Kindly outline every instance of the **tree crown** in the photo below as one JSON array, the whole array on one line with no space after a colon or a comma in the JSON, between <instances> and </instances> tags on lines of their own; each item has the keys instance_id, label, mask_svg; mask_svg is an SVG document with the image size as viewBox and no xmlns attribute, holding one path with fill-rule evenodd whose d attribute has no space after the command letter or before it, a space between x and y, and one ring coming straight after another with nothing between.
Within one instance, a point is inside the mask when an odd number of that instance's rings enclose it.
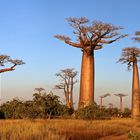
<instances>
[{"instance_id":1,"label":"tree crown","mask_svg":"<svg viewBox=\"0 0 140 140\"><path fill-rule=\"evenodd\" d=\"M119 62L123 63L121 64L127 63L128 67L128 70L130 70L130 69L133 64L138 62L139 60L140 62L140 49L136 47L126 47L128 48L124 48L122 51L121 58L117 61Z\"/></svg>"},{"instance_id":2,"label":"tree crown","mask_svg":"<svg viewBox=\"0 0 140 140\"><path fill-rule=\"evenodd\" d=\"M136 31L135 33L135 37L134 37L131 39L137 42L140 42L140 31Z\"/></svg>"},{"instance_id":3,"label":"tree crown","mask_svg":"<svg viewBox=\"0 0 140 140\"><path fill-rule=\"evenodd\" d=\"M65 42L66 43L74 47L80 48L85 51L88 52L90 49L90 51L97 50L102 48L104 44L109 44L114 42L119 39L124 37L128 35L127 34L121 35L118 32L118 30L123 29L123 28L119 26L115 26L111 24L106 23L99 21L94 21L90 22L90 20L84 17L76 18L71 18L71 17L66 19L68 22L74 29L73 33L76 35L76 42L71 42L71 38L63 35L55 35L54 37Z\"/></svg>"},{"instance_id":4,"label":"tree crown","mask_svg":"<svg viewBox=\"0 0 140 140\"><path fill-rule=\"evenodd\" d=\"M128 96L128 95L121 93L117 93L119 94L113 94L116 96L122 97L127 96Z\"/></svg>"},{"instance_id":5,"label":"tree crown","mask_svg":"<svg viewBox=\"0 0 140 140\"><path fill-rule=\"evenodd\" d=\"M110 94L110 93L107 93L105 94L99 97L104 98L111 95Z\"/></svg>"},{"instance_id":6,"label":"tree crown","mask_svg":"<svg viewBox=\"0 0 140 140\"><path fill-rule=\"evenodd\" d=\"M56 89L63 89L67 88L67 86L73 85L77 83L77 79L75 79L78 73L78 72L73 69L75 68L65 68L67 69L60 70L60 72L55 74L56 76L60 78L61 81L60 84L56 85L55 86Z\"/></svg>"},{"instance_id":7,"label":"tree crown","mask_svg":"<svg viewBox=\"0 0 140 140\"><path fill-rule=\"evenodd\" d=\"M10 56L6 55L0 55L0 66L5 66L5 64L9 62L12 66L7 68L0 69L0 73L1 73L9 71L13 71L16 66L19 65L25 64L26 63L21 60L17 59L11 59Z\"/></svg>"}]
</instances>

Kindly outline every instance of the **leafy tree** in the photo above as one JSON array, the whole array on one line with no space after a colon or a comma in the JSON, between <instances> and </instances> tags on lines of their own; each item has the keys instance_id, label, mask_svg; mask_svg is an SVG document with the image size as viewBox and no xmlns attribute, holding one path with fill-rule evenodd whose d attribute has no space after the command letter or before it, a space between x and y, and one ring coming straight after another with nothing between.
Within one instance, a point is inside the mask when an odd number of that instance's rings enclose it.
<instances>
[{"instance_id":1,"label":"leafy tree","mask_svg":"<svg viewBox=\"0 0 140 140\"><path fill-rule=\"evenodd\" d=\"M32 95L34 96L33 101L34 101L33 104L34 108L36 108L36 112L37 112L40 118L51 118L53 116L59 116L62 112L64 110L60 110L62 109L61 104L60 100L59 102L59 97L55 95L54 96L52 92L51 94L46 94L48 95L44 94L43 95L37 94Z\"/></svg>"},{"instance_id":2,"label":"leafy tree","mask_svg":"<svg viewBox=\"0 0 140 140\"><path fill-rule=\"evenodd\" d=\"M5 119L4 113L1 109L0 112L0 119Z\"/></svg>"},{"instance_id":3,"label":"leafy tree","mask_svg":"<svg viewBox=\"0 0 140 140\"><path fill-rule=\"evenodd\" d=\"M136 119L139 118L140 118L140 93L139 78L139 73L138 69L137 62L139 62L140 58L140 49L135 47L132 47L128 48L124 48L122 51L122 55L120 59L119 58L119 62L123 63L121 64L127 63L129 71L132 66L133 70L133 74L132 89L132 106L131 104L132 112L132 118Z\"/></svg>"},{"instance_id":4,"label":"leafy tree","mask_svg":"<svg viewBox=\"0 0 140 140\"><path fill-rule=\"evenodd\" d=\"M10 56L6 55L0 55L0 66L5 66L7 62L8 63L12 64L11 65L10 67L5 67L7 68L0 69L0 73L11 71L15 70L15 67L18 65L26 64L21 60L17 59L11 59Z\"/></svg>"},{"instance_id":5,"label":"leafy tree","mask_svg":"<svg viewBox=\"0 0 140 140\"><path fill-rule=\"evenodd\" d=\"M0 112L4 113L4 118L20 119L27 118L33 119L36 118L49 118L59 116L64 114L65 112L66 114L66 109L65 107L60 101L58 96L51 94L43 94L43 95L35 93L33 96L33 100L23 101L22 101L17 98L13 99L12 101L8 101L0 106Z\"/></svg>"},{"instance_id":6,"label":"leafy tree","mask_svg":"<svg viewBox=\"0 0 140 140\"><path fill-rule=\"evenodd\" d=\"M20 107L22 104L22 100L21 102L18 98L14 98L12 101L8 101L5 103L1 105L1 110L4 114L5 118L11 118L15 119L20 118L19 109L20 111Z\"/></svg>"},{"instance_id":7,"label":"leafy tree","mask_svg":"<svg viewBox=\"0 0 140 140\"><path fill-rule=\"evenodd\" d=\"M73 67L72 69L66 68L68 69L64 69L62 70L58 73L56 73L56 76L59 77L61 82L60 83L60 84L55 85L55 88L58 89L62 89L64 92L66 102L66 106L74 111L73 98L73 90L74 86L77 82L77 80L75 79L77 75L77 71L74 71Z\"/></svg>"},{"instance_id":8,"label":"leafy tree","mask_svg":"<svg viewBox=\"0 0 140 140\"><path fill-rule=\"evenodd\" d=\"M36 107L33 106L33 101L29 100L25 101L24 101L22 105L18 108L20 108L20 110L18 110L20 115L20 118L26 119L27 118L33 119L38 118L38 114L39 115L37 111Z\"/></svg>"},{"instance_id":9,"label":"leafy tree","mask_svg":"<svg viewBox=\"0 0 140 140\"><path fill-rule=\"evenodd\" d=\"M123 114L123 118L124 117L126 118L131 117L131 110L128 108L124 108Z\"/></svg>"},{"instance_id":10,"label":"leafy tree","mask_svg":"<svg viewBox=\"0 0 140 140\"><path fill-rule=\"evenodd\" d=\"M110 112L111 116L114 117L118 117L118 116L120 113L119 109L116 107L114 108L112 108Z\"/></svg>"},{"instance_id":11,"label":"leafy tree","mask_svg":"<svg viewBox=\"0 0 140 140\"><path fill-rule=\"evenodd\" d=\"M62 35L55 35L56 38L63 41L67 44L77 48L80 48L82 51L82 59L81 72L80 89L79 104L79 108L93 104L94 100L94 51L97 50L102 49L105 43L106 44L110 44L116 41L121 38L125 37L127 35L119 35L118 30L122 29L122 27L117 27L111 24L109 24L99 21L94 21L90 24L92 25L88 25L89 21L90 20L84 17L80 17L82 18L68 18L67 20L70 25L71 26L75 29L74 30L73 32L76 37L76 41L72 42L70 38L66 36Z\"/></svg>"},{"instance_id":12,"label":"leafy tree","mask_svg":"<svg viewBox=\"0 0 140 140\"><path fill-rule=\"evenodd\" d=\"M92 120L99 120L106 119L110 119L110 115L108 111L104 108L100 109L100 108L95 102L93 105L87 106L83 108L78 109L75 113L75 118L77 119Z\"/></svg>"}]
</instances>

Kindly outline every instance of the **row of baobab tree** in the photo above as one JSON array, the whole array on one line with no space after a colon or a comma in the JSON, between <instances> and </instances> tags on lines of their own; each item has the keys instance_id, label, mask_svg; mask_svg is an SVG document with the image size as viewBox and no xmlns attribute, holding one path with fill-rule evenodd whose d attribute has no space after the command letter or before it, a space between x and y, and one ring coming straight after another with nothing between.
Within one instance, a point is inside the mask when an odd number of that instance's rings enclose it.
<instances>
[{"instance_id":1,"label":"row of baobab tree","mask_svg":"<svg viewBox=\"0 0 140 140\"><path fill-rule=\"evenodd\" d=\"M73 87L75 83L70 83L72 84L67 83L67 80L71 78L72 77L67 76L66 80L65 78L66 82L65 84L64 79L60 79L64 82L57 85L55 85L55 89L63 89L64 91L65 98L66 104L67 107L73 109L74 112L74 108L73 97L72 99L73 95L73 90L69 90L71 89L66 87L68 86L68 87L72 85ZM123 112L123 105L122 98L126 96L128 96L128 95L121 93L117 93L119 94L114 94L114 95L119 97L120 99L120 112ZM46 94L46 90L44 88L40 87L39 88L35 88L34 90L34 94L40 94L38 95ZM109 96L112 96L110 95L112 94L109 93L99 96L100 98L100 109L102 109L104 107L103 102L103 98L105 98ZM67 71L73 71L73 69L64 69L66 70L61 70L61 75L62 73L64 77L64 74L67 74ZM113 108L113 104L111 103L109 103L110 108ZM53 93L52 90L50 93L54 94ZM56 75L58 76L58 72ZM77 83L77 80L73 80L76 81ZM63 72L64 71L66 72Z\"/></svg>"},{"instance_id":2,"label":"row of baobab tree","mask_svg":"<svg viewBox=\"0 0 140 140\"><path fill-rule=\"evenodd\" d=\"M94 81L95 77L94 66L94 53L95 51L103 48L105 44L110 44L118 40L127 36L128 36L128 34L124 34L120 35L119 30L123 29L123 28L119 26L115 26L111 24L106 23L99 21L94 21L90 22L90 20L84 17L80 17L82 18L67 18L68 23L74 28L73 34L74 34L76 38L75 41L71 41L71 38L68 37L63 35L55 35L54 37L63 41L67 44L77 48L80 48L82 51L82 62L81 67L80 86L79 107L80 108L87 106L94 103ZM137 63L139 61L140 55L140 49L135 47L129 47L131 48L127 48L123 49L122 55L120 59L119 58L119 62L126 63L128 64L128 68L133 67L133 75L132 96L132 118L140 118L140 96L139 79ZM20 63L15 63L9 59L7 60L11 62L15 65L9 69L2 69L1 68L0 73L7 71L11 71L18 64L23 64L22 60ZM138 41L140 41L140 33L138 30L135 35L137 36L133 38L133 40ZM1 57L3 58L0 58L0 61L1 67L5 61L3 61L8 59L6 58Z\"/></svg>"},{"instance_id":3,"label":"row of baobab tree","mask_svg":"<svg viewBox=\"0 0 140 140\"><path fill-rule=\"evenodd\" d=\"M80 86L80 90L79 107L80 108L84 106L87 106L94 103L94 77L95 79L94 72L94 54L95 50L98 50L103 48L105 44L110 44L118 40L127 36L129 35L127 34L120 35L118 31L123 28L119 26L117 26L99 21L93 21L90 25L87 23L90 23L89 19L85 18L86 17L82 17L80 18L68 18L67 20L70 25L74 28L73 32L76 37L76 41L71 41L71 38L64 35L55 35L56 38L63 41L67 44L77 48L80 48L82 51L82 57ZM129 47L131 48L127 48L123 49L122 55L120 59L119 58L119 62L128 64L128 68L133 67L132 98L132 118L136 119L140 117L140 94L139 79L137 63L139 61L140 55L140 49L135 47ZM133 40L138 41L140 41L140 32L138 31L137 31Z\"/></svg>"},{"instance_id":4,"label":"row of baobab tree","mask_svg":"<svg viewBox=\"0 0 140 140\"><path fill-rule=\"evenodd\" d=\"M119 97L120 99L120 112L123 112L123 107L122 98L128 95L121 93L117 93L119 94L114 94L114 95ZM109 93L105 94L100 96L100 109L102 109L103 105L103 98L107 98L105 97L110 96L112 95ZM112 107L113 109L113 104L111 103L109 103L111 109Z\"/></svg>"}]
</instances>

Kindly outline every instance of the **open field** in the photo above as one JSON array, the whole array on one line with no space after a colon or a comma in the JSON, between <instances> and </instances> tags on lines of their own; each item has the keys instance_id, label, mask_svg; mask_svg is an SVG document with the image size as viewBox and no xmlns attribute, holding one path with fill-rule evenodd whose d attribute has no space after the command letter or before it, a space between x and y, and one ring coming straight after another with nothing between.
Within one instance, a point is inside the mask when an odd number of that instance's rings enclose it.
<instances>
[{"instance_id":1,"label":"open field","mask_svg":"<svg viewBox=\"0 0 140 140\"><path fill-rule=\"evenodd\" d=\"M117 119L113 120L93 121L72 120L54 119L56 120L0 120L0 140L98 140L96 139L103 140L124 140L131 139L127 137L131 132L132 134L131 138L132 137L139 136L140 134L140 122L137 122L130 119Z\"/></svg>"}]
</instances>

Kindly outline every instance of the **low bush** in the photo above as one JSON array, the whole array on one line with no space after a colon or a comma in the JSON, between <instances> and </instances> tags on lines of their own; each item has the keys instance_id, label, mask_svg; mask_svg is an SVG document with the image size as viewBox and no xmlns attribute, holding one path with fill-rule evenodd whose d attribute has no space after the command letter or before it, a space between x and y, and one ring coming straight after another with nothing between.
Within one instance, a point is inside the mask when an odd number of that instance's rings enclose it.
<instances>
[{"instance_id":1,"label":"low bush","mask_svg":"<svg viewBox=\"0 0 140 140\"><path fill-rule=\"evenodd\" d=\"M102 119L100 120L105 119L110 119L110 115L108 111L109 110L107 110L104 108L100 109L98 105L95 103L93 105L87 106L76 111L75 112L74 116L75 116L76 119L92 120L99 120Z\"/></svg>"}]
</instances>

